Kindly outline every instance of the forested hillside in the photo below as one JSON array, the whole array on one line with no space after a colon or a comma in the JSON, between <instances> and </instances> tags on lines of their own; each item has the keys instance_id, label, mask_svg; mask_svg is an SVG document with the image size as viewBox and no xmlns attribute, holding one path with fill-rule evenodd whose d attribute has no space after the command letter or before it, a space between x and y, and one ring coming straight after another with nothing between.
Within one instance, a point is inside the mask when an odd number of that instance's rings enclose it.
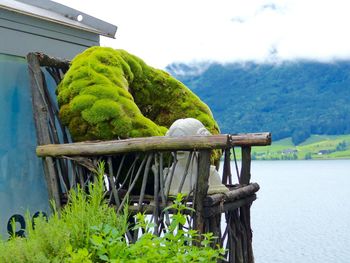
<instances>
[{"instance_id":1,"label":"forested hillside","mask_svg":"<svg viewBox=\"0 0 350 263\"><path fill-rule=\"evenodd\" d=\"M324 63L308 61L300 61L298 62L286 62L278 64L258 64L254 63L236 64L227 64L223 65L215 63L198 65L172 64L167 67L167 71L184 83L209 105L220 126L223 133L272 131L274 140L291 137L294 143L298 144L306 139L312 134L350 134L350 62L344 61L329 63Z\"/></svg>"}]
</instances>

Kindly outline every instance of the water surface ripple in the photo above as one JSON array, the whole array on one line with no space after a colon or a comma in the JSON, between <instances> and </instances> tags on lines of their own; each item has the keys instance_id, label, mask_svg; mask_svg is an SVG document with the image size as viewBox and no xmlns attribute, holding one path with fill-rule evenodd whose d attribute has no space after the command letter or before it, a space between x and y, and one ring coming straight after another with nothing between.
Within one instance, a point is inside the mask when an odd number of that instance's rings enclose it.
<instances>
[{"instance_id":1,"label":"water surface ripple","mask_svg":"<svg viewBox=\"0 0 350 263\"><path fill-rule=\"evenodd\" d=\"M258 198L254 203L252 207L253 244L256 263L350 263L350 160L323 160L321 161L252 161L252 182L258 182L261 188L258 194Z\"/></svg>"}]
</instances>

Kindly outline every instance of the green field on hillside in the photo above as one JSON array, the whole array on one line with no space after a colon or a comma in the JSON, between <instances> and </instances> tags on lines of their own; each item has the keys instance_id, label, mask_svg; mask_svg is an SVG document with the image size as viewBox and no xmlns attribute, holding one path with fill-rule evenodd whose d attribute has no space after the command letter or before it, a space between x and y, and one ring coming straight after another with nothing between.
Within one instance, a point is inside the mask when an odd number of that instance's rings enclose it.
<instances>
[{"instance_id":1,"label":"green field on hillside","mask_svg":"<svg viewBox=\"0 0 350 263\"><path fill-rule=\"evenodd\" d=\"M294 160L317 159L350 159L350 135L313 135L302 143L298 145L293 145L291 138L281 139L283 140L273 141L272 146L257 147L253 147L252 152L252 159L257 160ZM240 156L239 151L237 156Z\"/></svg>"}]
</instances>

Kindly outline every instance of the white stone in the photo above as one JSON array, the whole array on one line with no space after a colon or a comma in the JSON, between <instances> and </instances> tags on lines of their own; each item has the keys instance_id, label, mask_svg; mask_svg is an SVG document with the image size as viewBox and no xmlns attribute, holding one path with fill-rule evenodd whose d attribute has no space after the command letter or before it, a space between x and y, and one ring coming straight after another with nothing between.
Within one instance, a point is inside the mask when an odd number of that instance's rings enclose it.
<instances>
[{"instance_id":1,"label":"white stone","mask_svg":"<svg viewBox=\"0 0 350 263\"><path fill-rule=\"evenodd\" d=\"M176 166L174 162L171 167L164 169L163 173L166 178L165 185L165 189L168 190L170 195L176 195L179 193L181 182L185 173L188 158L190 153L187 151L178 151L176 156L177 160ZM190 118L177 120L172 124L167 133L166 136L171 136L175 137L179 136L196 135L209 135L211 134L198 119ZM183 186L180 192L185 194L189 194L194 188L198 173L198 154L194 153L192 156L191 161L188 168ZM221 182L220 176L215 167L216 166L210 165L210 174L208 184L209 185L208 194L220 193L224 193L230 191ZM171 175L175 165L174 174L171 181ZM170 183L170 189L168 188Z\"/></svg>"}]
</instances>

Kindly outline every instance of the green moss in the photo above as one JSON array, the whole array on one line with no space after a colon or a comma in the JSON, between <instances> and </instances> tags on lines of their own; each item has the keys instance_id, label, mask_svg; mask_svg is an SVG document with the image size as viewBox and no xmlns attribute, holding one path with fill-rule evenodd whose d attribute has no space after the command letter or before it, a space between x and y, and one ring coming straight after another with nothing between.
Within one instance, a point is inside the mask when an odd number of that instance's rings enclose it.
<instances>
[{"instance_id":1,"label":"green moss","mask_svg":"<svg viewBox=\"0 0 350 263\"><path fill-rule=\"evenodd\" d=\"M141 59L122 50L115 50L111 48L93 47L88 49L74 58L68 71L57 89L61 120L69 129L74 141L101 139L110 139L164 135L167 129L176 119L190 117L200 119L211 133L215 134L219 133L219 129L209 109L199 98L180 82L164 71L147 66Z\"/></svg>"},{"instance_id":2,"label":"green moss","mask_svg":"<svg viewBox=\"0 0 350 263\"><path fill-rule=\"evenodd\" d=\"M82 94L84 95L77 96L74 98L72 100L70 104L71 111L76 112L82 112L83 110L91 108L97 100L97 97L89 94L86 95Z\"/></svg>"},{"instance_id":3,"label":"green moss","mask_svg":"<svg viewBox=\"0 0 350 263\"><path fill-rule=\"evenodd\" d=\"M98 100L93 104L91 108L86 109L82 112L82 116L84 120L91 124L97 124L101 122L109 121L116 118L122 118L121 114L122 114L120 105L116 102L112 100L106 99L102 99Z\"/></svg>"},{"instance_id":4,"label":"green moss","mask_svg":"<svg viewBox=\"0 0 350 263\"><path fill-rule=\"evenodd\" d=\"M89 124L79 116L75 117L73 117L68 124L68 128L70 132L72 137L77 141L82 141L89 140L90 138L87 133L89 126Z\"/></svg>"}]
</instances>

